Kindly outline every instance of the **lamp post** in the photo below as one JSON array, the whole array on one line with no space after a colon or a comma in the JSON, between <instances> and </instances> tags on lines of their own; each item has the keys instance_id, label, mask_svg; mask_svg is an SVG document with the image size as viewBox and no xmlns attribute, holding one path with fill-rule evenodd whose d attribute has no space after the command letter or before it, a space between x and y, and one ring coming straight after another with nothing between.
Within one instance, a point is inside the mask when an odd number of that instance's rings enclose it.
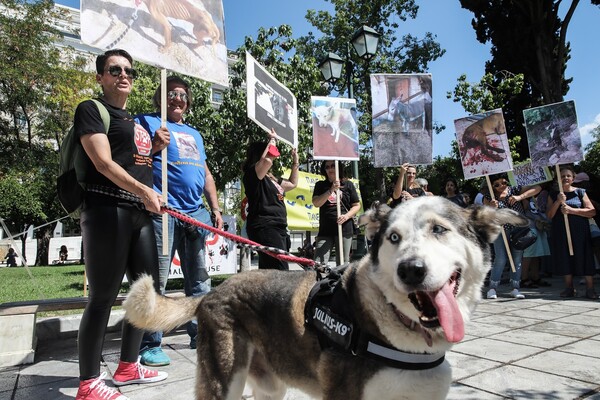
<instances>
[{"instance_id":1,"label":"lamp post","mask_svg":"<svg viewBox=\"0 0 600 400\"><path fill-rule=\"evenodd\" d=\"M342 69L345 68L345 77L348 90L348 98L354 98L354 91L352 79L355 65L350 58L350 43L359 57L368 62L376 55L380 34L372 28L364 25L354 32L351 40L347 43L346 56L344 60L336 54L329 52L325 58L320 62L318 66L326 82L333 84L341 78L342 74ZM358 161L353 161L353 172L354 178L358 179Z\"/></svg>"}]
</instances>

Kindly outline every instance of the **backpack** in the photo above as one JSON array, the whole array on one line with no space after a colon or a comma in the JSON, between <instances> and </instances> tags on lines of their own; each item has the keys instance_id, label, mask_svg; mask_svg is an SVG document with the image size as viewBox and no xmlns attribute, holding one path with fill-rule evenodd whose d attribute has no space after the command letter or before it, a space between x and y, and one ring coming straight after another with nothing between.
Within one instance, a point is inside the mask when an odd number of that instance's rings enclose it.
<instances>
[{"instance_id":1,"label":"backpack","mask_svg":"<svg viewBox=\"0 0 600 400\"><path fill-rule=\"evenodd\" d=\"M84 200L86 171L91 167L91 162L84 149L79 139L74 132L74 127L71 127L62 142L59 155L60 159L57 181L57 192L59 201L67 213L74 214L73 216L78 217L78 213ZM92 99L99 111L105 128L105 132L108 133L110 122L110 116L105 106L97 100Z\"/></svg>"}]
</instances>

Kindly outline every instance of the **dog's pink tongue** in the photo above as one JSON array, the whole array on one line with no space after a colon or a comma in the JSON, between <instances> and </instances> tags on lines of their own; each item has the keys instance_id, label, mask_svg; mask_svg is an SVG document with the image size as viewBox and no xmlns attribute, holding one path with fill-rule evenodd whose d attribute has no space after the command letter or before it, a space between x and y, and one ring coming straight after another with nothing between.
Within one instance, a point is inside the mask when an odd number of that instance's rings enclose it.
<instances>
[{"instance_id":1,"label":"dog's pink tongue","mask_svg":"<svg viewBox=\"0 0 600 400\"><path fill-rule=\"evenodd\" d=\"M448 342L455 343L463 339L464 335L464 322L454 295L452 286L447 282L434 296L432 299L436 308L440 323Z\"/></svg>"}]
</instances>

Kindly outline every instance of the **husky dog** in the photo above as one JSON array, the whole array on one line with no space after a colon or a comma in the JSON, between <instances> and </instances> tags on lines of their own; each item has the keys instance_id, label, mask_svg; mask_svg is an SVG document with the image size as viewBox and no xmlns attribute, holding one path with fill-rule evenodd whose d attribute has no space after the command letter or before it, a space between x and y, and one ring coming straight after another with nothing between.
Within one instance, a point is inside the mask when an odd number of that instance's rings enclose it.
<instances>
[{"instance_id":1,"label":"husky dog","mask_svg":"<svg viewBox=\"0 0 600 400\"><path fill-rule=\"evenodd\" d=\"M492 146L487 139L487 134L506 134L506 130L502 114L498 113L494 113L485 118L479 120L467 127L464 132L462 138L463 145L467 148L479 148L482 154L486 155L494 161L501 161L505 158L495 153L505 153L504 149Z\"/></svg>"},{"instance_id":2,"label":"husky dog","mask_svg":"<svg viewBox=\"0 0 600 400\"><path fill-rule=\"evenodd\" d=\"M426 196L407 202L392 210L385 205L379 205L367 212L366 221L372 244L369 254L338 272L333 296L341 295L343 311L334 307L306 306L323 294L320 290L333 274L318 283L316 271L253 271L233 276L205 296L173 299L156 294L150 277L143 277L134 284L124 304L127 319L139 328L149 330L169 330L196 317L199 325L196 400L240 400L246 382L251 386L256 400L283 399L288 387L295 387L316 398L332 400L391 399L445 399L452 381L450 365L444 358L445 351L464 337L464 327L480 298L483 281L490 266L489 244L497 237L503 224L526 225L528 221L512 210L482 206L464 209L443 198Z\"/></svg>"},{"instance_id":3,"label":"husky dog","mask_svg":"<svg viewBox=\"0 0 600 400\"><path fill-rule=\"evenodd\" d=\"M410 123L416 120L421 120L421 131L424 132L425 130L426 105L432 103L432 98L428 92L423 92L411 98L407 103L403 102L403 96L396 97L391 100L388 107L388 120L392 122L399 119L402 125L402 132L408 134L410 126Z\"/></svg>"},{"instance_id":4,"label":"husky dog","mask_svg":"<svg viewBox=\"0 0 600 400\"><path fill-rule=\"evenodd\" d=\"M333 105L327 106L323 105L312 108L313 115L317 118L320 127L331 127L332 131L331 136L335 136L335 144L339 141L340 134L342 125L349 123L352 130L352 134L356 137L358 132L358 128L350 109L336 107Z\"/></svg>"}]
</instances>

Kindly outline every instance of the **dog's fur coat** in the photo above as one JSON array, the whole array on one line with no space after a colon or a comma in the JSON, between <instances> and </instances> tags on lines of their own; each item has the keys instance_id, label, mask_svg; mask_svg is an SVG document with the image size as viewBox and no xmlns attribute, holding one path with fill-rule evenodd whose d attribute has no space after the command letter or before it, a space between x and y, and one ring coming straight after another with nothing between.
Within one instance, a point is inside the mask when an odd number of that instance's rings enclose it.
<instances>
[{"instance_id":1,"label":"dog's fur coat","mask_svg":"<svg viewBox=\"0 0 600 400\"><path fill-rule=\"evenodd\" d=\"M304 324L304 308L308 294L317 279L314 272L293 272L260 270L235 275L203 297L171 299L156 294L150 277L141 278L133 286L124 305L127 319L140 328L148 330L168 330L198 317L198 372L196 382L196 399L201 400L240 400L246 381L253 387L256 400L283 399L288 386L297 388L318 399L339 400L378 399L444 399L452 381L450 366L447 361L431 369L417 371L397 369L373 360L320 348L315 331ZM441 197L420 197L391 210L383 204L367 212L367 231L373 235L371 253L345 270L342 280L353 308L357 327L396 349L412 353L442 353L464 337L464 324L480 299L483 281L490 264L489 244L497 237L503 224L524 225L527 221L513 210L482 207L463 209ZM409 329L401 320L400 313L416 324L424 333Z\"/></svg>"}]
</instances>

